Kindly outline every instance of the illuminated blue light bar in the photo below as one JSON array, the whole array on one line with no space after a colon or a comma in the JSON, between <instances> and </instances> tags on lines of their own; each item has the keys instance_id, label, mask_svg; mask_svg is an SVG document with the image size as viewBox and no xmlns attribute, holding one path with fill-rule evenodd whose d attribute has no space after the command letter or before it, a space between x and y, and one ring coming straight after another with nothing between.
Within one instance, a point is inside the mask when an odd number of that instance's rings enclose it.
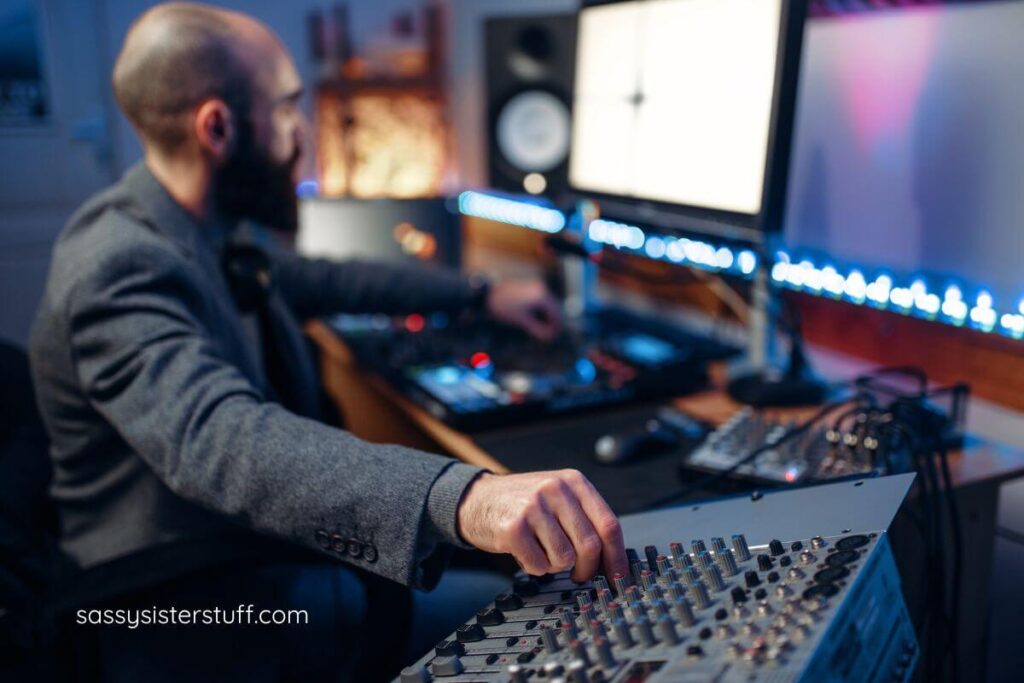
<instances>
[{"instance_id":1,"label":"illuminated blue light bar","mask_svg":"<svg viewBox=\"0 0 1024 683\"><path fill-rule=\"evenodd\" d=\"M813 256L794 256L785 250L778 250L770 274L773 282L783 288L960 327L968 327L982 332L999 334L1016 339L1024 339L1024 296L1017 303L1016 310L999 309L990 292L982 288L975 289L969 298L960 285L947 283L944 287L933 287L925 275L900 276L884 271L822 263ZM704 270L749 279L757 268L758 256L752 251L690 238L650 233L637 226L604 219L591 221L587 235L595 242L651 259L690 266ZM564 216L559 212L529 203L466 191L458 198L461 213L551 232L557 232L565 226ZM548 214L550 222L541 227L536 216ZM526 225L525 215L534 218Z\"/></svg>"},{"instance_id":2,"label":"illuminated blue light bar","mask_svg":"<svg viewBox=\"0 0 1024 683\"><path fill-rule=\"evenodd\" d=\"M532 203L474 191L465 191L458 196L458 209L461 214L537 230L547 233L558 233L565 227L566 218L562 211Z\"/></svg>"},{"instance_id":3,"label":"illuminated blue light bar","mask_svg":"<svg viewBox=\"0 0 1024 683\"><path fill-rule=\"evenodd\" d=\"M898 284L888 272L878 272L867 278L860 269L850 268L845 275L833 265L818 265L810 258L802 256L798 260L785 251L779 250L770 276L777 285L785 288L829 297L835 299L959 327L967 327L987 333L997 333L1017 339L1024 339L1024 299L1019 302L1017 311L1002 311L997 308L991 292L980 288L973 293L973 303L966 297L960 286L953 284L933 290L924 275L908 277Z\"/></svg>"},{"instance_id":4,"label":"illuminated blue light bar","mask_svg":"<svg viewBox=\"0 0 1024 683\"><path fill-rule=\"evenodd\" d=\"M723 245L717 245L701 240L663 235L649 234L639 227L605 219L596 219L588 226L588 236L592 241L653 259L678 264L683 264L714 272L727 273L747 278L756 270L757 256L753 251L745 249L739 250Z\"/></svg>"}]
</instances>

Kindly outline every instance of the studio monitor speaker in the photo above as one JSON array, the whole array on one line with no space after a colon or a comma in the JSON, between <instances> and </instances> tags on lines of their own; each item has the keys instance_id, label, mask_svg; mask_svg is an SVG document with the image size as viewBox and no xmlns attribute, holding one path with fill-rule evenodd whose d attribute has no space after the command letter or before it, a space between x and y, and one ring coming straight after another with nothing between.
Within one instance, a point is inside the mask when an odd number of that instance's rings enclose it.
<instances>
[{"instance_id":1,"label":"studio monitor speaker","mask_svg":"<svg viewBox=\"0 0 1024 683\"><path fill-rule=\"evenodd\" d=\"M550 15L491 18L485 24L486 74L490 185L497 189L556 197L567 189L567 168L571 134L570 108L575 56L576 14L557 14Z\"/></svg>"}]
</instances>

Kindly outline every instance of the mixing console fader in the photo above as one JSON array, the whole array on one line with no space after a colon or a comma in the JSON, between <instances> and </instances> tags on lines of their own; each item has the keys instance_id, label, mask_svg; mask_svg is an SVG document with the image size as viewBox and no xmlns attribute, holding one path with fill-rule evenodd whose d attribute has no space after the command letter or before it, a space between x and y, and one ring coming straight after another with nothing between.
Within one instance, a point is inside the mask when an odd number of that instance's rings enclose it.
<instances>
[{"instance_id":1,"label":"mixing console fader","mask_svg":"<svg viewBox=\"0 0 1024 683\"><path fill-rule=\"evenodd\" d=\"M886 529L914 477L903 475L716 502L622 518L627 539L645 543L629 553L631 572L577 584L565 573L542 577L518 576L510 588L399 676L400 683L439 681L468 682L674 683L705 681L906 681L912 676L919 649L904 603Z\"/></svg>"}]
</instances>

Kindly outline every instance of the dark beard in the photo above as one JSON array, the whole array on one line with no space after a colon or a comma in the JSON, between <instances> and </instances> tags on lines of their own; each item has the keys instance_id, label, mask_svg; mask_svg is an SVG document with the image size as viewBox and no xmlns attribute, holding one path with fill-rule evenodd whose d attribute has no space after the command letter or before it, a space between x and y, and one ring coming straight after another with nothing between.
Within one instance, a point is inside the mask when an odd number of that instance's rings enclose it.
<instances>
[{"instance_id":1,"label":"dark beard","mask_svg":"<svg viewBox=\"0 0 1024 683\"><path fill-rule=\"evenodd\" d=\"M292 173L301 151L297 148L290 159L283 163L274 162L267 152L256 143L251 124L246 117L239 117L239 135L235 150L228 162L216 174L216 190L218 206L225 215L233 219L253 221L261 225L290 235L296 233L298 228L298 202Z\"/></svg>"}]
</instances>

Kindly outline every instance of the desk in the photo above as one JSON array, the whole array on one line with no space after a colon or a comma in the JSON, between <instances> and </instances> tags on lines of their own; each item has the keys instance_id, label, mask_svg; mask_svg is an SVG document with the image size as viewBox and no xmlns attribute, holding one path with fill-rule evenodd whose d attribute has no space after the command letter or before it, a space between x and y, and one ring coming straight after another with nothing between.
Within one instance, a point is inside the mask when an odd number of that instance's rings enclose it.
<instances>
[{"instance_id":1,"label":"desk","mask_svg":"<svg viewBox=\"0 0 1024 683\"><path fill-rule=\"evenodd\" d=\"M603 413L599 418L582 416L535 423L524 427L469 435L450 428L407 399L382 380L358 368L345 344L323 323L312 323L306 330L320 349L323 381L326 392L340 408L352 433L369 441L396 443L449 455L499 473L528 468L516 467L517 460L528 460L532 454L516 452L515 441L534 439L569 419L603 432L616 429L611 419L640 420L645 407L620 409ZM964 680L978 680L986 662L986 643L996 519L1000 484L1024 475L1024 451L971 438L966 447L950 454L950 471L956 488L963 539L963 566L958 647ZM636 497L622 498L617 506L614 501L622 481L645 472L651 486L679 487L675 472L675 458L639 463L633 468L609 468L596 465L589 456L589 443L578 451L566 449L563 456L544 461L545 468L576 467L586 473L619 513L635 511ZM720 424L741 407L724 393L725 367L712 367L710 390L673 400L677 407L712 424ZM907 522L893 526L894 549L905 577L919 577L922 561L918 537ZM904 589L910 606L927 599L912 581L904 580ZM662 474L671 471L670 479Z\"/></svg>"}]
</instances>

